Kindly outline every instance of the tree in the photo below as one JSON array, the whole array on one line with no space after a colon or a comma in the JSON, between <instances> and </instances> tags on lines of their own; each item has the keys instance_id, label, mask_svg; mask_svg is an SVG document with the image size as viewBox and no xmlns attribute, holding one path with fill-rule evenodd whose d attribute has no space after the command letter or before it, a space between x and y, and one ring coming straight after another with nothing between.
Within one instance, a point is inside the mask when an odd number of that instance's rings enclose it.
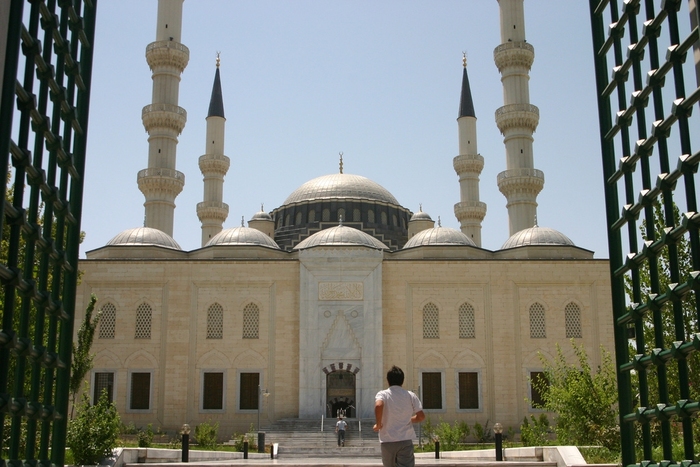
<instances>
[{"instance_id":1,"label":"tree","mask_svg":"<svg viewBox=\"0 0 700 467\"><path fill-rule=\"evenodd\" d=\"M77 342L73 342L73 357L71 367L70 385L69 388L71 395L71 419L73 416L73 409L75 405L76 397L85 376L92 368L94 355L90 353L94 337L95 330L101 315L101 311L98 311L93 320L92 316L97 299L96 295L92 294L86 310L84 319L78 331Z\"/></svg>"},{"instance_id":2,"label":"tree","mask_svg":"<svg viewBox=\"0 0 700 467\"><path fill-rule=\"evenodd\" d=\"M590 366L588 356L583 346L578 346L572 339L572 344L577 360L577 364L568 364L559 344L554 360L550 361L540 355L546 377L531 382L542 395L545 410L555 414L555 431L559 443L575 445L600 445L612 450L619 450L619 438L616 373L611 354L601 347L602 364L593 372Z\"/></svg>"},{"instance_id":3,"label":"tree","mask_svg":"<svg viewBox=\"0 0 700 467\"><path fill-rule=\"evenodd\" d=\"M76 465L96 465L104 457L110 456L117 443L121 421L115 405L108 398L107 391L103 390L96 404L91 406L89 395L84 392L78 409L76 418L70 421L67 436L67 446L71 448Z\"/></svg>"}]
</instances>

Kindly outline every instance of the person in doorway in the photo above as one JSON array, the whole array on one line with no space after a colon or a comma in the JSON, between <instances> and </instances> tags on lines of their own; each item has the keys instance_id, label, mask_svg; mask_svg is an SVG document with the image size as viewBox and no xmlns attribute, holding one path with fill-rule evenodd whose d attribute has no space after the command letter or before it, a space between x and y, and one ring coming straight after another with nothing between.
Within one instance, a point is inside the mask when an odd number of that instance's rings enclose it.
<instances>
[{"instance_id":1,"label":"person in doorway","mask_svg":"<svg viewBox=\"0 0 700 467\"><path fill-rule=\"evenodd\" d=\"M337 434L338 447L344 447L345 439L345 434L347 423L339 415L335 430Z\"/></svg>"},{"instance_id":2,"label":"person in doorway","mask_svg":"<svg viewBox=\"0 0 700 467\"><path fill-rule=\"evenodd\" d=\"M403 371L397 366L392 366L387 375L388 388L378 392L375 398L375 420L374 431L379 433L383 467L414 467L415 461L413 446L413 441L415 434L412 424L419 423L425 419L420 400L413 392L403 389L404 375Z\"/></svg>"}]
</instances>

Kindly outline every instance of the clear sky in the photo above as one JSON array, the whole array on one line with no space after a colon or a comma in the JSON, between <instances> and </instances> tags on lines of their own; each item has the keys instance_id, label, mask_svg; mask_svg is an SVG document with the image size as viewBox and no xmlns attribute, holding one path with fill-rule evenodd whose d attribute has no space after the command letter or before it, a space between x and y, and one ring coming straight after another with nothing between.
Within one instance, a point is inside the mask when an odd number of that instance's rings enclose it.
<instances>
[{"instance_id":1,"label":"clear sky","mask_svg":"<svg viewBox=\"0 0 700 467\"><path fill-rule=\"evenodd\" d=\"M190 61L181 78L179 105L187 109L188 119L177 148L177 169L186 175L186 185L176 200L174 238L186 251L200 248L201 228L195 205L202 200L203 184L197 161L205 149L205 121L215 70L216 53L221 51L221 74L226 120L225 154L232 160L224 185L224 200L231 208L224 228L236 227L264 206L267 212L281 205L289 194L309 179L338 172L338 152L344 152L344 172L368 177L388 189L402 205L415 212L420 206L445 227L460 228L452 207L459 201L459 183L451 162L458 151L457 122L464 50L468 56L468 70L477 118L478 148L485 161L480 184L481 200L488 205L482 232L482 247L497 250L508 238L507 202L496 186L496 175L506 167L503 139L495 124L494 113L503 103L500 75L493 61L493 50L500 42L498 1L494 0L380 1L185 0L183 8L182 42L190 49ZM538 225L559 230L583 248L595 251L595 258L608 258L590 21L587 1L525 0L526 38L535 47L535 61L530 74L530 101L540 109L540 124L534 136L535 167L545 172L545 186L538 198ZM100 0L98 5L85 196L82 227L86 234L81 253L101 247L123 230L144 225L144 198L136 184L136 172L147 167L148 137L141 123L141 108L151 102L151 74L144 57L146 45L155 40L156 0Z\"/></svg>"}]
</instances>

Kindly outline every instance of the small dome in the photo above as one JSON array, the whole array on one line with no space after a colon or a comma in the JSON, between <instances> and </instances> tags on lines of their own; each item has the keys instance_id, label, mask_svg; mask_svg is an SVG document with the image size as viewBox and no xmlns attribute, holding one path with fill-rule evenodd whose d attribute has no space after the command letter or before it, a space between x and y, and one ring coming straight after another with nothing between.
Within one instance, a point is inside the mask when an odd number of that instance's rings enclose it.
<instances>
[{"instance_id":1,"label":"small dome","mask_svg":"<svg viewBox=\"0 0 700 467\"><path fill-rule=\"evenodd\" d=\"M524 229L514 234L505 242L501 248L502 250L525 246L539 245L550 246L562 245L565 246L576 246L568 237L556 230L545 227L535 226L530 228Z\"/></svg>"},{"instance_id":2,"label":"small dome","mask_svg":"<svg viewBox=\"0 0 700 467\"><path fill-rule=\"evenodd\" d=\"M389 248L380 241L366 233L354 228L340 225L334 227L322 230L312 235L301 242L292 249L297 250L301 250L318 246L362 246L375 249L385 250Z\"/></svg>"},{"instance_id":3,"label":"small dome","mask_svg":"<svg viewBox=\"0 0 700 467\"><path fill-rule=\"evenodd\" d=\"M151 245L160 246L173 249L181 250L180 246L172 237L158 229L146 227L140 227L123 231L110 240L106 246L122 245L135 246L146 246Z\"/></svg>"},{"instance_id":4,"label":"small dome","mask_svg":"<svg viewBox=\"0 0 700 467\"><path fill-rule=\"evenodd\" d=\"M429 214L420 210L420 211L413 214L410 220L411 221L419 221L417 220L424 221L433 221Z\"/></svg>"},{"instance_id":5,"label":"small dome","mask_svg":"<svg viewBox=\"0 0 700 467\"><path fill-rule=\"evenodd\" d=\"M422 246L438 246L451 245L476 246L476 244L466 235L459 230L447 227L439 227L427 229L420 232L414 236L404 245L403 249L412 248Z\"/></svg>"},{"instance_id":6,"label":"small dome","mask_svg":"<svg viewBox=\"0 0 700 467\"><path fill-rule=\"evenodd\" d=\"M362 176L349 174L338 173L324 176L313 179L305 183L288 196L283 205L287 205L300 202L327 199L362 199L383 202L394 205L399 205L398 201L394 197L390 192L380 185L373 181Z\"/></svg>"},{"instance_id":7,"label":"small dome","mask_svg":"<svg viewBox=\"0 0 700 467\"><path fill-rule=\"evenodd\" d=\"M250 220L252 221L259 220L272 221L272 216L268 213L264 211L261 210L253 215Z\"/></svg>"},{"instance_id":8,"label":"small dome","mask_svg":"<svg viewBox=\"0 0 700 467\"><path fill-rule=\"evenodd\" d=\"M279 249L279 246L268 236L256 229L241 226L223 230L210 239L205 246L224 245L252 245L261 246L274 249Z\"/></svg>"}]
</instances>

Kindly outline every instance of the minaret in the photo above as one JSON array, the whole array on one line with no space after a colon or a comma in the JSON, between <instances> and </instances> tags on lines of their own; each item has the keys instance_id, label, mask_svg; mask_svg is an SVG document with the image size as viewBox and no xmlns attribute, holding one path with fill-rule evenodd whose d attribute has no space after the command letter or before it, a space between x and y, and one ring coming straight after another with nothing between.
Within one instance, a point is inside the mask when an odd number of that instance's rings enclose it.
<instances>
[{"instance_id":1,"label":"minaret","mask_svg":"<svg viewBox=\"0 0 700 467\"><path fill-rule=\"evenodd\" d=\"M498 0L500 9L501 44L494 51L494 61L502 77L504 105L496 111L496 123L504 138L507 162L506 169L498 175L497 180L499 189L507 199L510 235L527 228L533 227L537 213L537 196L544 186L544 173L534 168L533 151L533 136L539 121L539 109L529 102L529 72L534 59L534 47L525 41L524 11L523 0Z\"/></svg>"},{"instance_id":2,"label":"minaret","mask_svg":"<svg viewBox=\"0 0 700 467\"><path fill-rule=\"evenodd\" d=\"M216 69L214 81L207 118L205 154L199 158L199 167L203 175L204 185L203 202L197 204L197 214L202 225L202 247L206 244L211 238L222 230L222 226L228 215L229 209L228 205L223 202L223 190L224 178L230 166L230 159L224 155L225 120L220 75L220 59L217 54Z\"/></svg>"},{"instance_id":3,"label":"minaret","mask_svg":"<svg viewBox=\"0 0 700 467\"><path fill-rule=\"evenodd\" d=\"M184 174L176 170L176 149L179 135L184 128L186 121L186 111L178 105L180 76L189 61L189 49L181 43L182 8L184 0L158 0L156 41L146 47L146 58L152 73L152 103L142 109L142 122L148 134L149 149L148 168L139 171L137 178L139 188L145 196L145 226L158 229L172 236L175 204L174 200L184 187Z\"/></svg>"},{"instance_id":4,"label":"minaret","mask_svg":"<svg viewBox=\"0 0 700 467\"><path fill-rule=\"evenodd\" d=\"M478 152L477 146L476 119L466 66L466 54L463 54L463 76L459 112L457 120L458 124L459 155L453 159L453 166L459 178L460 188L460 202L454 205L455 216L460 222L461 231L473 240L476 245L481 247L481 225L487 210L486 204L479 200L479 177L484 165L484 159Z\"/></svg>"}]
</instances>

